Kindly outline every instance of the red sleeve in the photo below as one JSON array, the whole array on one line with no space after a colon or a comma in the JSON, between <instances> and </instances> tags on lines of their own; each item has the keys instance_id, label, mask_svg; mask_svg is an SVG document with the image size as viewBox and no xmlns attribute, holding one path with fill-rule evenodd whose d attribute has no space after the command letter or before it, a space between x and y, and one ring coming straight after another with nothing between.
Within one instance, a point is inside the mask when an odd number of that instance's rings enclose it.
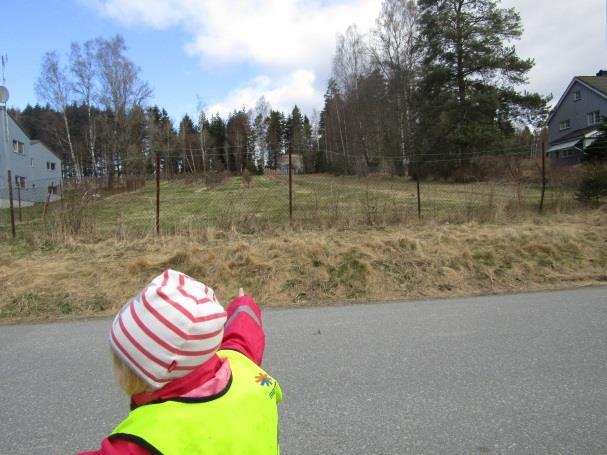
<instances>
[{"instance_id":1,"label":"red sleeve","mask_svg":"<svg viewBox=\"0 0 607 455\"><path fill-rule=\"evenodd\" d=\"M77 455L150 455L150 452L133 442L121 439L116 439L110 440L106 438L102 441L100 450L83 452L78 453Z\"/></svg>"},{"instance_id":2,"label":"red sleeve","mask_svg":"<svg viewBox=\"0 0 607 455\"><path fill-rule=\"evenodd\" d=\"M265 346L265 335L263 329L260 310L251 296L244 296L234 299L227 309L227 320L224 330L224 336L221 349L231 349L239 352L246 356L258 365L261 365Z\"/></svg>"}]
</instances>

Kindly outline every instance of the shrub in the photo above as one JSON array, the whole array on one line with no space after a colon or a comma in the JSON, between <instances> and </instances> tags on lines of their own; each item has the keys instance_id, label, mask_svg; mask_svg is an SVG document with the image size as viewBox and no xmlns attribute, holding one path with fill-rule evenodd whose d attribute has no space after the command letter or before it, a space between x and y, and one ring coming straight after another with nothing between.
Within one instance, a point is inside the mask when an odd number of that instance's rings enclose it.
<instances>
[{"instance_id":1,"label":"shrub","mask_svg":"<svg viewBox=\"0 0 607 455\"><path fill-rule=\"evenodd\" d=\"M596 165L588 168L582 179L575 197L581 202L598 206L607 195L607 166L603 165Z\"/></svg>"}]
</instances>

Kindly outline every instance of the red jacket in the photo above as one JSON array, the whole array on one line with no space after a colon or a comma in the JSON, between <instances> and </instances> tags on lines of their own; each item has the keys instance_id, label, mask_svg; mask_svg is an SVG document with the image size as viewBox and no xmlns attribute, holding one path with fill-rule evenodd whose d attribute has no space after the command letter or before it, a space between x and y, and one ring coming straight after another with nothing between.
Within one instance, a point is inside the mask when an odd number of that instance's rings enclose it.
<instances>
[{"instance_id":1,"label":"red jacket","mask_svg":"<svg viewBox=\"0 0 607 455\"><path fill-rule=\"evenodd\" d=\"M261 311L252 298L247 296L234 299L227 309L227 320L224 331L224 336L220 349L230 349L238 351L245 355L257 364L261 366L265 344L265 337L261 320ZM230 376L229 363L216 355L203 365L186 376L173 381L153 392L145 392L131 397L131 409L152 401L183 397L202 397L214 395L220 392L227 386ZM132 442L118 439L110 440L106 438L102 441L100 449L96 451L81 452L77 455L150 455L146 449Z\"/></svg>"}]
</instances>

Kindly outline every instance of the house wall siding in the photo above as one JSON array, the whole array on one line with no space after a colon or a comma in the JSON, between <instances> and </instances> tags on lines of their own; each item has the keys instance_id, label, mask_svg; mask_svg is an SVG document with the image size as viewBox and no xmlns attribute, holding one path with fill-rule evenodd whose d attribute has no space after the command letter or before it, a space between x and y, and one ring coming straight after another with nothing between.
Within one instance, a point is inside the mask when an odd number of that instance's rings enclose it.
<instances>
[{"instance_id":1,"label":"house wall siding","mask_svg":"<svg viewBox=\"0 0 607 455\"><path fill-rule=\"evenodd\" d=\"M579 82L575 81L567 92L563 101L549 122L549 140L551 144L559 141L565 136L576 130L582 129L587 127L587 114L594 111L600 111L601 115L607 115L607 99L603 97ZM560 131L559 127L560 123L567 120L571 122L570 128ZM576 90L581 92L581 100L577 101L574 100Z\"/></svg>"},{"instance_id":2,"label":"house wall siding","mask_svg":"<svg viewBox=\"0 0 607 455\"><path fill-rule=\"evenodd\" d=\"M14 196L16 200L16 194L15 176L25 177L25 188L20 189L22 201L41 202L46 200L49 186L59 186L61 181L61 160L40 142L32 142L9 115L8 119L8 138L5 134L5 128L0 127L0 199L8 199L8 170L11 170ZM24 143L24 154L18 154L13 151L13 139ZM47 163L54 163L55 169L47 169ZM0 112L0 121L4 121L4 112Z\"/></svg>"}]
</instances>

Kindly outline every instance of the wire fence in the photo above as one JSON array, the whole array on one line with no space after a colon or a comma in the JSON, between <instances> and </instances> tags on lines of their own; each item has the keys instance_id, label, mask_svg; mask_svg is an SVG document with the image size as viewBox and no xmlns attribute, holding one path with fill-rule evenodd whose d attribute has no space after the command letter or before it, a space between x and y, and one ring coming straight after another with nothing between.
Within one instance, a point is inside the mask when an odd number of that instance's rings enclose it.
<instances>
[{"instance_id":1,"label":"wire fence","mask_svg":"<svg viewBox=\"0 0 607 455\"><path fill-rule=\"evenodd\" d=\"M87 178L78 182L26 181L0 187L0 239L10 239L13 228L16 236L88 236L96 239L162 234L194 234L209 228L230 229L252 232L279 225L296 225L316 227L345 227L427 222L446 223L507 221L541 211L550 213L570 211L578 207L575 197L574 171L549 168L544 179L540 162L533 160L519 160L500 176L478 178L464 177L462 183L429 177L420 180L420 175L399 176L388 173L375 173L364 175L301 174L301 167L294 165L264 170L263 174L255 174L245 170L238 175L222 172L169 172L159 159L149 172L100 178Z\"/></svg>"}]
</instances>

